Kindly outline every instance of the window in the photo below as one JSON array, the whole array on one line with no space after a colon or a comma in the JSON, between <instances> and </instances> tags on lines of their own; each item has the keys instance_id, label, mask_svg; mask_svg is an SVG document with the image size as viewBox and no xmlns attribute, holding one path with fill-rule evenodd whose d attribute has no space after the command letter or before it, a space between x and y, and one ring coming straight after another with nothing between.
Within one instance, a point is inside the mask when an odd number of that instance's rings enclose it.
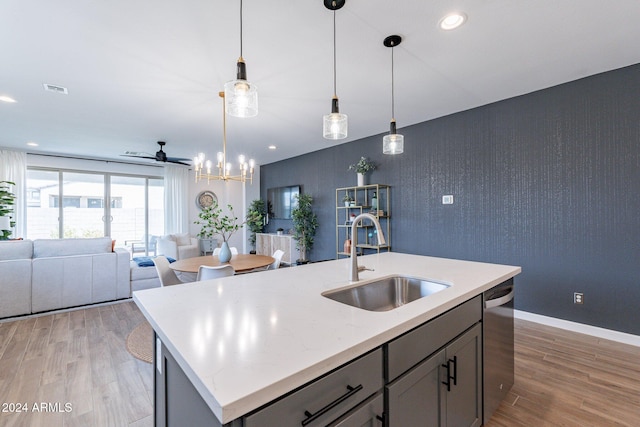
<instances>
[{"instance_id":1,"label":"window","mask_svg":"<svg viewBox=\"0 0 640 427\"><path fill-rule=\"evenodd\" d=\"M115 240L118 247L126 247L131 253L136 255L155 254L155 240L164 233L164 182L162 178L59 170L29 169L27 173L27 237L31 239L42 238L59 238L111 236Z\"/></svg>"}]
</instances>

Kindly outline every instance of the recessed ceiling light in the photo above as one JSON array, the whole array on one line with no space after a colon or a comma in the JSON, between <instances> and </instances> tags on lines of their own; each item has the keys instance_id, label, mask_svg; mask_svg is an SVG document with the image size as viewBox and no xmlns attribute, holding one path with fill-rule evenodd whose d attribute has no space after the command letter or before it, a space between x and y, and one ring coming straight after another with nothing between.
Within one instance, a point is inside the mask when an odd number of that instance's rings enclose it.
<instances>
[{"instance_id":1,"label":"recessed ceiling light","mask_svg":"<svg viewBox=\"0 0 640 427\"><path fill-rule=\"evenodd\" d=\"M64 94L68 94L68 89L65 87L45 83L43 84L45 91L56 92L54 93Z\"/></svg>"},{"instance_id":2,"label":"recessed ceiling light","mask_svg":"<svg viewBox=\"0 0 640 427\"><path fill-rule=\"evenodd\" d=\"M40 145L39 144L35 142L28 142L25 144L32 147L36 147Z\"/></svg>"},{"instance_id":3,"label":"recessed ceiling light","mask_svg":"<svg viewBox=\"0 0 640 427\"><path fill-rule=\"evenodd\" d=\"M277 147L274 145L270 145L267 147L271 150L276 150Z\"/></svg>"},{"instance_id":4,"label":"recessed ceiling light","mask_svg":"<svg viewBox=\"0 0 640 427\"><path fill-rule=\"evenodd\" d=\"M0 101L3 101L9 103L15 103L16 101L16 100L8 96L0 96Z\"/></svg>"},{"instance_id":5,"label":"recessed ceiling light","mask_svg":"<svg viewBox=\"0 0 640 427\"><path fill-rule=\"evenodd\" d=\"M459 27L465 23L467 19L467 15L461 12L456 12L447 15L439 21L439 27L444 30L451 30L455 29Z\"/></svg>"}]
</instances>

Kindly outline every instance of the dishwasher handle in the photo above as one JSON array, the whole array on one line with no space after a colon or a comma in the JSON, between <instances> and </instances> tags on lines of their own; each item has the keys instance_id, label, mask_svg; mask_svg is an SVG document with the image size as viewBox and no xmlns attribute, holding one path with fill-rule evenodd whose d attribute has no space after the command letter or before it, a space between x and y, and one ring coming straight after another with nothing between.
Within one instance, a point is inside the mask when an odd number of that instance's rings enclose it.
<instances>
[{"instance_id":1,"label":"dishwasher handle","mask_svg":"<svg viewBox=\"0 0 640 427\"><path fill-rule=\"evenodd\" d=\"M504 305L505 304L513 300L514 296L515 290L513 287L512 290L507 294L503 296L493 299L488 300L484 302L484 307L485 309L489 309Z\"/></svg>"}]
</instances>

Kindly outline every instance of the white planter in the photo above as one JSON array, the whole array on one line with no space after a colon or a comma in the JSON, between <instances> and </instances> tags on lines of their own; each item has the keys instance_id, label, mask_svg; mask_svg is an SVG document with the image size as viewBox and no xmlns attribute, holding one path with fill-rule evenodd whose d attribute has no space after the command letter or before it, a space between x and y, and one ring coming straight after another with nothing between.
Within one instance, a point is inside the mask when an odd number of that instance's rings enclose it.
<instances>
[{"instance_id":1,"label":"white planter","mask_svg":"<svg viewBox=\"0 0 640 427\"><path fill-rule=\"evenodd\" d=\"M6 216L0 216L0 230L9 230L11 229L10 224L10 217Z\"/></svg>"},{"instance_id":2,"label":"white planter","mask_svg":"<svg viewBox=\"0 0 640 427\"><path fill-rule=\"evenodd\" d=\"M357 173L357 186L364 186L365 179L365 175L360 173Z\"/></svg>"}]
</instances>

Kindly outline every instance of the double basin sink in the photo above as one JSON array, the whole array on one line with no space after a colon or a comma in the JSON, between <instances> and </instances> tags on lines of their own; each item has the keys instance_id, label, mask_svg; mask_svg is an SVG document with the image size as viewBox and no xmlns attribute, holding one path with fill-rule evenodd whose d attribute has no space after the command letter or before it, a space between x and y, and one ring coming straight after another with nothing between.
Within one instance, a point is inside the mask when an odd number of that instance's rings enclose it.
<instances>
[{"instance_id":1,"label":"double basin sink","mask_svg":"<svg viewBox=\"0 0 640 427\"><path fill-rule=\"evenodd\" d=\"M322 292L323 296L338 302L366 310L373 311L389 311L419 299L436 293L449 287L449 285L418 278L399 275L395 275L356 286L344 289Z\"/></svg>"}]
</instances>

